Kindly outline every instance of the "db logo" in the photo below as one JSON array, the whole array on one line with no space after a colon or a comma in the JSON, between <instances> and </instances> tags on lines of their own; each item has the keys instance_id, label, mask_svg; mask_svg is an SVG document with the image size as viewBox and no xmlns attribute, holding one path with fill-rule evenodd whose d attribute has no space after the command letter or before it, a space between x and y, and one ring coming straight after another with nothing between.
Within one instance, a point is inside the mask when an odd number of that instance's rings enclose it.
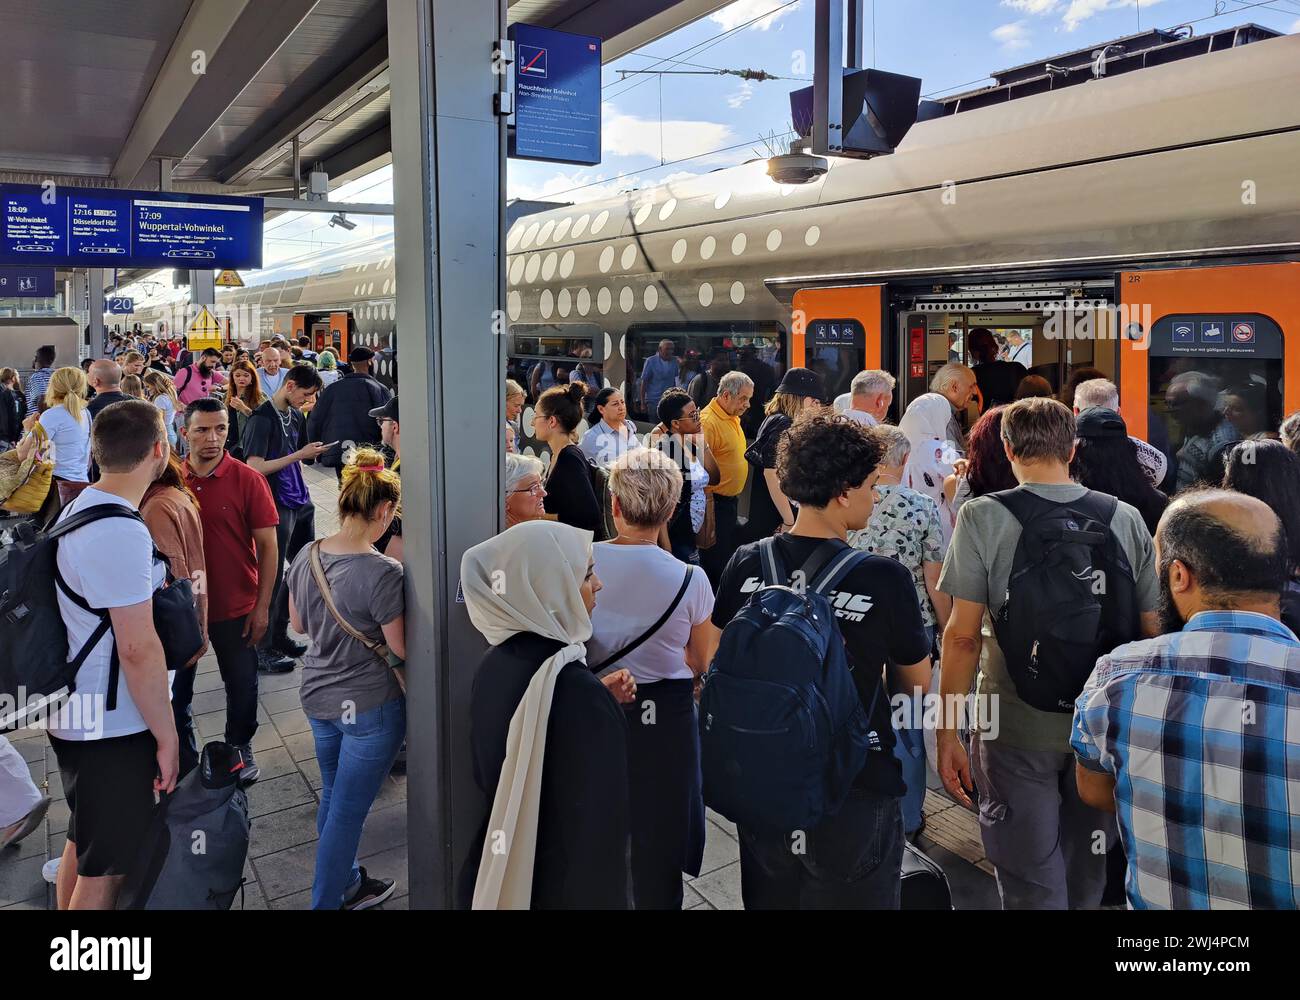
<instances>
[{"instance_id":1,"label":"db logo","mask_svg":"<svg viewBox=\"0 0 1300 1000\"><path fill-rule=\"evenodd\" d=\"M1254 324L1250 322L1238 322L1232 326L1232 337L1235 342L1240 343L1253 343L1255 339L1255 331Z\"/></svg>"}]
</instances>

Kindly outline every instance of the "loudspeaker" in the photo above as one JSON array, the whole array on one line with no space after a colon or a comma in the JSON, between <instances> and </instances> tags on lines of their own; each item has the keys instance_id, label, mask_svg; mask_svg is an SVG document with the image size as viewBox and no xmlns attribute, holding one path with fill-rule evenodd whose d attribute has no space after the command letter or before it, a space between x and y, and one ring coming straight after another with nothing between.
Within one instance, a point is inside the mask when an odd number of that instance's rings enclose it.
<instances>
[{"instance_id":1,"label":"loudspeaker","mask_svg":"<svg viewBox=\"0 0 1300 1000\"><path fill-rule=\"evenodd\" d=\"M843 128L823 143L832 155L863 158L892 153L917 119L921 79L872 69L843 70L841 120ZM790 97L792 125L800 135L811 136L815 125L814 87L807 87L791 92ZM813 149L824 145L813 136Z\"/></svg>"},{"instance_id":2,"label":"loudspeaker","mask_svg":"<svg viewBox=\"0 0 1300 1000\"><path fill-rule=\"evenodd\" d=\"M879 155L893 152L916 120L921 86L921 79L872 69L865 69L845 73L843 80L844 155Z\"/></svg>"}]
</instances>

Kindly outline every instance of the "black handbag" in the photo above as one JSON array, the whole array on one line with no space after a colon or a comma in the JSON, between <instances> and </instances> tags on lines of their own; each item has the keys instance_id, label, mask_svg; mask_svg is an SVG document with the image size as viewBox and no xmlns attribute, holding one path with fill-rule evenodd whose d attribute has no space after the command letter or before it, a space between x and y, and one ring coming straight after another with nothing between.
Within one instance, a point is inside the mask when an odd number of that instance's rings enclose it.
<instances>
[{"instance_id":1,"label":"black handbag","mask_svg":"<svg viewBox=\"0 0 1300 1000\"><path fill-rule=\"evenodd\" d=\"M154 560L163 562L166 568L166 578L162 586L154 590L152 600L154 626L162 646L168 671L184 669L203 648L204 642L191 580L173 577L169 560L154 547L151 554ZM78 594L70 588L56 568L56 583L66 596L84 610L100 617L100 623L86 644L87 649L93 648L111 628L110 612L106 609L93 608ZM115 639L112 646L105 711L116 709L120 669ZM102 516L134 518L144 524L142 516L136 511L114 505L101 505L115 508Z\"/></svg>"}]
</instances>

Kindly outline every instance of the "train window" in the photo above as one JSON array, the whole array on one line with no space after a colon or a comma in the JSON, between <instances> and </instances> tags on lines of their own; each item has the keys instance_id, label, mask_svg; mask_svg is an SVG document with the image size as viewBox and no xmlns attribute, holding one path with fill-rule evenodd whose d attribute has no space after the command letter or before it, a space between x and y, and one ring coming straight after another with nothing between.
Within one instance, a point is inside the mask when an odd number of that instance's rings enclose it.
<instances>
[{"instance_id":1,"label":"train window","mask_svg":"<svg viewBox=\"0 0 1300 1000\"><path fill-rule=\"evenodd\" d=\"M656 423L655 401L647 397L644 407L641 402L642 377L648 360L657 354L661 341L671 341L677 366L674 384L688 389L696 376L706 372L715 357L730 370L741 370L755 382L755 392L749 410L742 419L742 426L748 436L754 436L763 418L762 408L770 398L785 371L786 333L779 324L756 322L721 322L716 324L649 324L631 327L627 334L627 400L630 414L634 419ZM700 387L707 393L708 375Z\"/></svg>"},{"instance_id":2,"label":"train window","mask_svg":"<svg viewBox=\"0 0 1300 1000\"><path fill-rule=\"evenodd\" d=\"M604 333L594 324L548 325L531 325L517 324L510 327L510 340L507 358L507 376L524 387L530 402L552 385L568 383L575 373L588 384L590 390L597 391L604 386Z\"/></svg>"},{"instance_id":3,"label":"train window","mask_svg":"<svg viewBox=\"0 0 1300 1000\"><path fill-rule=\"evenodd\" d=\"M1282 360L1198 359L1193 363L1177 358L1150 358L1150 415L1147 436L1171 461L1173 489L1180 490L1199 484L1218 484L1222 475L1222 455L1233 442L1258 434L1274 434L1282 421Z\"/></svg>"}]
</instances>

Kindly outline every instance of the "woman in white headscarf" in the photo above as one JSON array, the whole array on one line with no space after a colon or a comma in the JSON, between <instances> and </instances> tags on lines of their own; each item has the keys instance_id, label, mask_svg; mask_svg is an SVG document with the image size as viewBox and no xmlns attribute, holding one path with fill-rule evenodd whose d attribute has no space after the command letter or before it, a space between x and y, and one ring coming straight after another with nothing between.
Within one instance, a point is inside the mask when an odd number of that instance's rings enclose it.
<instances>
[{"instance_id":1,"label":"woman in white headscarf","mask_svg":"<svg viewBox=\"0 0 1300 1000\"><path fill-rule=\"evenodd\" d=\"M475 780L491 800L490 812L460 880L460 904L478 909L629 908L629 817L625 719L615 700L584 663L585 643L593 634L590 616L600 584L592 565L592 533L553 521L525 521L467 551L461 565L462 587L470 619L491 645L474 679L470 711Z\"/></svg>"},{"instance_id":2,"label":"woman in white headscarf","mask_svg":"<svg viewBox=\"0 0 1300 1000\"><path fill-rule=\"evenodd\" d=\"M945 478L954 472L954 463L961 457L960 443L949 440L948 427L953 411L948 399L941 394L932 392L921 395L911 402L897 426L908 436L911 448L901 483L930 497L938 504L945 545L950 538L954 520L943 490Z\"/></svg>"}]
</instances>

